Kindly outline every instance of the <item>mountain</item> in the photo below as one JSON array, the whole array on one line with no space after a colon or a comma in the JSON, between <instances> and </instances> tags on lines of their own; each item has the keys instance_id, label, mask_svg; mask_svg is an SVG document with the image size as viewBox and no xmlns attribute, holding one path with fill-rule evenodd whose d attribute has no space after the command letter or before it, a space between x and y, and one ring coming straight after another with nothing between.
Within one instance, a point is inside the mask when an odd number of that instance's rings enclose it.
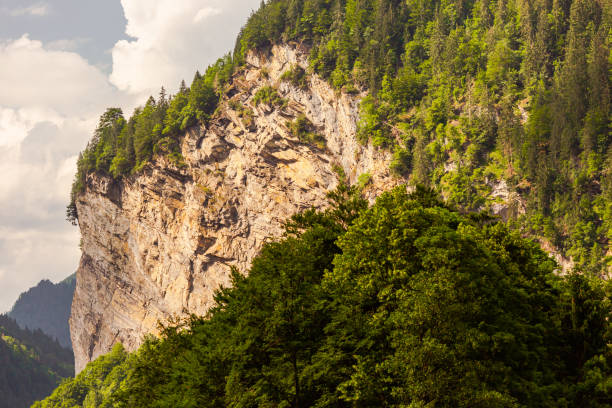
<instances>
[{"instance_id":1,"label":"mountain","mask_svg":"<svg viewBox=\"0 0 612 408\"><path fill-rule=\"evenodd\" d=\"M58 386L62 379L72 376L74 372L73 356L71 351L62 347L56 340L47 336L39 329L33 331L20 328L16 321L5 315L0 315L0 408L23 408L28 407L35 401L46 397Z\"/></svg>"},{"instance_id":2,"label":"mountain","mask_svg":"<svg viewBox=\"0 0 612 408\"><path fill-rule=\"evenodd\" d=\"M610 2L595 0L452 0L274 0L263 3L242 30L235 50L170 97L163 90L127 119L117 107L104 112L92 140L80 157L67 217L81 228L83 247L71 317L77 371L121 341L128 351L136 350L147 333L158 333L158 322L193 313L203 315L213 306L216 289L232 284L230 266L245 272L266 241L282 236L287 217L311 207L326 208L325 195L343 180L360 187L370 202L396 184L423 185L434 188L449 205L468 213L487 213L508 223L512 229L536 240L560 261L559 271L575 270L598 277L610 274L609 242L612 229L611 69L610 34L612 15Z\"/></svg>"},{"instance_id":3,"label":"mountain","mask_svg":"<svg viewBox=\"0 0 612 408\"><path fill-rule=\"evenodd\" d=\"M48 280L43 280L36 286L21 294L8 315L15 320L23 328L28 328L32 330L39 329L52 338L57 339L62 346L66 348L71 348L70 332L68 323L72 301L76 284L76 276L72 275L56 285Z\"/></svg>"},{"instance_id":4,"label":"mountain","mask_svg":"<svg viewBox=\"0 0 612 408\"><path fill-rule=\"evenodd\" d=\"M162 327L160 337L148 337L136 352L127 354L120 343L85 367L75 379L63 383L53 394L33 408L258 407L317 407L340 408L363 407L524 407L528 408L559 407L603 408L612 406L612 323L612 283L575 273L562 277L555 274L556 263L534 243L485 214L463 214L441 201L435 192L421 186L409 194L403 185L380 195L372 206L361 197L362 187L342 183L328 195L329 206L325 211L306 210L289 219L282 238L265 243L245 276L235 269L231 273L231 286L219 291L207 316L191 316Z\"/></svg>"},{"instance_id":5,"label":"mountain","mask_svg":"<svg viewBox=\"0 0 612 408\"><path fill-rule=\"evenodd\" d=\"M265 240L282 234L282 225L289 216L306 208L325 205L325 193L338 184L338 167L356 182L359 175L368 171L373 181L370 194L374 196L385 185L394 186L389 174L390 155L359 144L353 137L358 116L358 98L349 95L339 98L327 83L313 77L310 91L297 89L287 82L281 84L280 91L288 104L278 109L266 103L257 104L252 101L261 87L280 78L290 64L307 64L305 53L288 46L278 46L273 49L270 58L253 54L249 58L249 68L234 77L217 115L205 126L190 127L181 140L183 166L177 166L162 155L147 163L141 171L129 177L115 179L99 172L87 175L87 189L78 197L77 206L83 242L83 254L77 274L77 284L71 319L77 370L96 357L109 351L115 342L121 342L130 352L139 346L145 333L156 332L158 321L188 312L203 314L213 305L214 291L222 285L230 284L229 266L233 265L245 270ZM326 145L322 148L301 140L289 127L302 115L307 115L311 128L325 136ZM241 116L240 109L251 110L249 124Z\"/></svg>"}]
</instances>

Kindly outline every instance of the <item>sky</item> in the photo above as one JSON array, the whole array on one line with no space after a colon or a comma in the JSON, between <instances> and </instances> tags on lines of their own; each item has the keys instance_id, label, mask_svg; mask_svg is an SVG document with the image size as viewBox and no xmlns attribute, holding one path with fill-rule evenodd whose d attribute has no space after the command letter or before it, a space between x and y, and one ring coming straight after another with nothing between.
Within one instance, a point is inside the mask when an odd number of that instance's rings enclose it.
<instances>
[{"instance_id":1,"label":"sky","mask_svg":"<svg viewBox=\"0 0 612 408\"><path fill-rule=\"evenodd\" d=\"M109 107L121 107L127 116L150 95L157 95L162 85L172 94L183 79L190 83L196 70L200 71L233 48L237 34L252 11L259 6L261 0L0 0L0 313L8 311L20 293L35 285L43 278L58 282L75 272L80 258L79 231L65 220L65 211L79 153L92 135L100 115Z\"/></svg>"}]
</instances>

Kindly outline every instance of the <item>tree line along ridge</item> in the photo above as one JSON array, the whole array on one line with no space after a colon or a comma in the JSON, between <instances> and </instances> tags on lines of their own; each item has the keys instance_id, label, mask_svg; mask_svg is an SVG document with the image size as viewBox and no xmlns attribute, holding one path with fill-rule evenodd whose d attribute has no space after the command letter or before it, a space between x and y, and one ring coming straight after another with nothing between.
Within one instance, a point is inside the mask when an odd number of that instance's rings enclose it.
<instances>
[{"instance_id":1,"label":"tree line along ridge","mask_svg":"<svg viewBox=\"0 0 612 408\"><path fill-rule=\"evenodd\" d=\"M204 76L197 74L190 88L183 84L177 94L169 98L163 90L157 100L151 98L127 120L117 108L105 112L91 141L80 157L67 218L77 220L75 197L84 188L85 174L96 170L116 178L135 173L156 154L166 155L179 167L182 162L179 139L185 128L209 120L232 73L243 66L247 52L294 40L310 48L310 72L320 75L340 92L368 91L361 103L361 116L357 138L393 152L392 171L400 177L437 188L450 203L471 211L491 208L496 202L492 195L496 181L505 180L509 191L507 203L510 222L525 233L548 240L583 270L604 275L609 267L608 247L612 229L612 152L610 148L611 111L610 94L612 55L610 51L612 11L609 2L596 0L273 0L264 2L242 29L233 52L208 68ZM287 72L286 79L303 88L305 72ZM272 88L258 96L263 99L277 96Z\"/></svg>"}]
</instances>

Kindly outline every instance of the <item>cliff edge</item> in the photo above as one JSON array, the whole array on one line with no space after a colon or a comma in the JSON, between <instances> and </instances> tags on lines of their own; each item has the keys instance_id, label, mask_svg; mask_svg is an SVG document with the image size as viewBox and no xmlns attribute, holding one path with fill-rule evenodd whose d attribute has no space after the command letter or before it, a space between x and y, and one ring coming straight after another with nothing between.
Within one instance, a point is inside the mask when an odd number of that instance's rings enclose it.
<instances>
[{"instance_id":1,"label":"cliff edge","mask_svg":"<svg viewBox=\"0 0 612 408\"><path fill-rule=\"evenodd\" d=\"M370 183L365 192L371 198L399 183L389 173L390 153L359 144L355 138L361 94L340 94L316 75L309 75L304 86L297 86L281 77L289 70L308 67L306 51L295 45L273 46L268 54L249 53L245 68L235 73L227 87L219 109L207 126L192 127L184 135L181 148L185 163L179 167L164 157L157 157L136 175L117 180L98 174L88 174L86 188L76 201L82 238L82 251L70 321L76 371L80 372L88 362L109 351L119 341L129 350L136 350L146 334L156 333L158 325L171 317L205 313L213 304L214 290L229 283L230 266L245 271L265 241L282 235L284 221L299 210L326 205L326 193L337 186L339 168L353 184L365 172ZM276 90L285 103L276 107L254 100L258 91L268 87ZM307 124L311 133L322 136L317 144L302 139L291 124L301 121Z\"/></svg>"}]
</instances>

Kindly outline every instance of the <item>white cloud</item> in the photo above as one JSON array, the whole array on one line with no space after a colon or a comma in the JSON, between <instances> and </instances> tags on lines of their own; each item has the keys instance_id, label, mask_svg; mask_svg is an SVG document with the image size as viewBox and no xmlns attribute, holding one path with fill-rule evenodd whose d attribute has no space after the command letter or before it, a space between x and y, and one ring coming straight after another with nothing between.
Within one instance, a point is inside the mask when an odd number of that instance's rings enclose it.
<instances>
[{"instance_id":1,"label":"white cloud","mask_svg":"<svg viewBox=\"0 0 612 408\"><path fill-rule=\"evenodd\" d=\"M0 278L0 313L8 310L21 292L36 284L40 280L45 278L57 281L64 278L77 269L79 256L79 230L66 223L63 216L75 168L75 157L55 148L54 143L63 144L58 138L50 137L46 145L37 144L36 149L39 153L36 157L25 158L20 145L0 149L0 171L3 175L0 184L0 271L4 271ZM67 131L63 128L56 128L57 133Z\"/></svg>"},{"instance_id":2,"label":"white cloud","mask_svg":"<svg viewBox=\"0 0 612 408\"><path fill-rule=\"evenodd\" d=\"M237 34L252 10L260 4L260 0L183 0L179 2L175 0L121 0L128 23L126 33L135 39L119 41L113 49L113 71L110 78L117 87L134 94L154 94L162 85L171 91L176 90L182 78L189 82L197 69L202 71L210 64L233 48Z\"/></svg>"},{"instance_id":3,"label":"white cloud","mask_svg":"<svg viewBox=\"0 0 612 408\"><path fill-rule=\"evenodd\" d=\"M89 38L79 37L75 38L55 40L48 43L45 48L49 50L58 51L76 51L77 49L85 44L90 42L92 40Z\"/></svg>"},{"instance_id":4,"label":"white cloud","mask_svg":"<svg viewBox=\"0 0 612 408\"><path fill-rule=\"evenodd\" d=\"M128 98L112 86L104 74L76 53L54 50L24 35L18 40L0 42L0 148L0 262L0 312L7 310L21 292L43 278L60 279L75 271L78 263L78 230L63 220L76 165L76 156L90 137L100 115L107 106L129 102Z\"/></svg>"},{"instance_id":5,"label":"white cloud","mask_svg":"<svg viewBox=\"0 0 612 408\"><path fill-rule=\"evenodd\" d=\"M79 253L79 235L73 230L64 228L49 232L43 236L37 229L26 230L13 228L0 228L0 250L3 256L0 260L0 308L0 312L5 312L9 310L16 299L19 293L35 285L42 279L49 279L56 282L66 277L76 269Z\"/></svg>"},{"instance_id":6,"label":"white cloud","mask_svg":"<svg viewBox=\"0 0 612 408\"><path fill-rule=\"evenodd\" d=\"M31 40L27 34L18 39L0 43L0 106L11 108L34 107L52 109L63 115L89 115L100 110L100 107L115 101L119 95L101 71L88 63L85 59L73 52L51 50L44 47L40 41Z\"/></svg>"},{"instance_id":7,"label":"white cloud","mask_svg":"<svg viewBox=\"0 0 612 408\"><path fill-rule=\"evenodd\" d=\"M0 203L0 270L5 271L0 278L0 312L8 310L19 294L44 277L56 281L65 277L76 270L79 258L78 247L79 234L78 229L69 225L64 219L65 209L76 166L76 156L95 125L95 120L83 120L76 118L63 118L55 123L48 121L33 123L35 117L17 115L16 126L27 130L26 137L18 143L13 143L0 146Z\"/></svg>"},{"instance_id":8,"label":"white cloud","mask_svg":"<svg viewBox=\"0 0 612 408\"><path fill-rule=\"evenodd\" d=\"M0 312L8 310L21 291L26 290L42 278L61 279L74 271L79 263L78 230L64 221L70 186L74 175L76 156L89 139L100 115L108 106L122 106L128 115L137 103L144 103L146 95L153 94L163 85L172 93L183 79L190 81L197 69L201 70L232 49L238 32L252 10L260 4L259 0L121 0L127 22L126 32L134 40L117 42L112 50L113 68L110 78L71 49L78 49L75 41L58 41L46 44L32 39L26 34L17 40L0 41L0 284ZM14 15L43 15L50 10L46 3L38 3L34 6L10 11Z\"/></svg>"},{"instance_id":9,"label":"white cloud","mask_svg":"<svg viewBox=\"0 0 612 408\"><path fill-rule=\"evenodd\" d=\"M207 18L219 15L222 13L222 10L215 8L210 7L207 7L200 9L196 14L194 18L194 23L198 23Z\"/></svg>"},{"instance_id":10,"label":"white cloud","mask_svg":"<svg viewBox=\"0 0 612 408\"><path fill-rule=\"evenodd\" d=\"M31 5L27 7L10 10L9 14L14 17L22 16L26 15L40 17L49 14L50 9L47 3L38 3L37 4Z\"/></svg>"},{"instance_id":11,"label":"white cloud","mask_svg":"<svg viewBox=\"0 0 612 408\"><path fill-rule=\"evenodd\" d=\"M37 123L44 122L49 122L60 126L63 120L54 110L36 107L29 107L18 109L6 108L0 107L0 147L7 146L13 146L17 145L26 138L28 134L34 127Z\"/></svg>"}]
</instances>

